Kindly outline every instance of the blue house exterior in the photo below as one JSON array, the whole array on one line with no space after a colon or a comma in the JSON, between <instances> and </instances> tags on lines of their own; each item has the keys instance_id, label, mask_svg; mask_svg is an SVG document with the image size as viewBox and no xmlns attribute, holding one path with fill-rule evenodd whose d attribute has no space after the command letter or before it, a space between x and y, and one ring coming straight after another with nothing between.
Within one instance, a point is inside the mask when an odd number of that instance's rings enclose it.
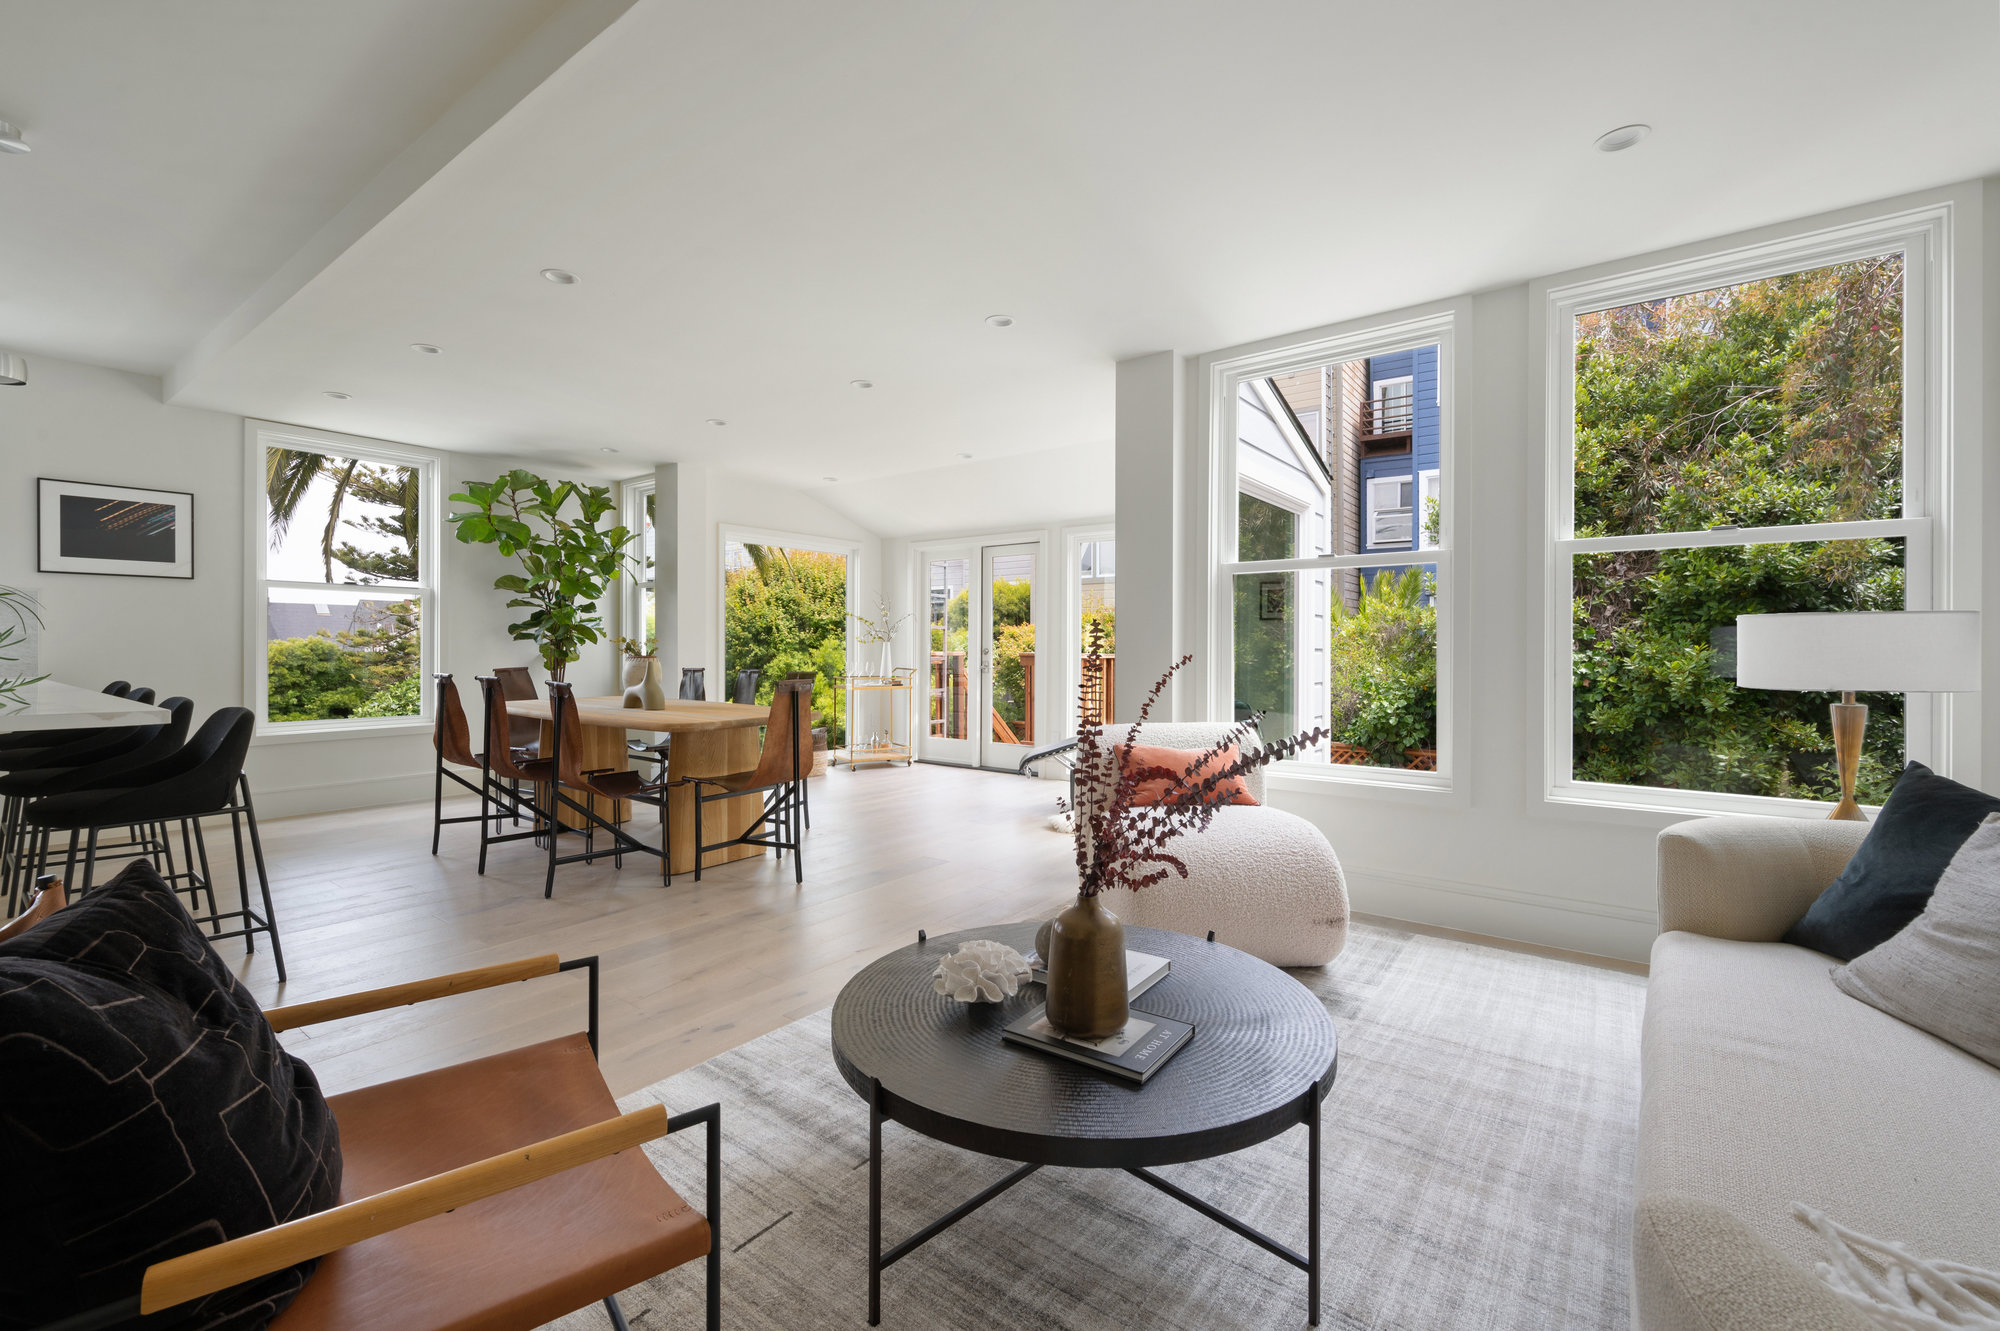
<instances>
[{"instance_id":1,"label":"blue house exterior","mask_svg":"<svg viewBox=\"0 0 2000 1331\"><path fill-rule=\"evenodd\" d=\"M1360 551L1369 552L1420 548L1427 543L1423 533L1426 499L1437 497L1440 460L1440 421L1438 383L1438 349L1435 345L1369 358L1370 408L1356 463L1356 496L1360 510Z\"/></svg>"}]
</instances>

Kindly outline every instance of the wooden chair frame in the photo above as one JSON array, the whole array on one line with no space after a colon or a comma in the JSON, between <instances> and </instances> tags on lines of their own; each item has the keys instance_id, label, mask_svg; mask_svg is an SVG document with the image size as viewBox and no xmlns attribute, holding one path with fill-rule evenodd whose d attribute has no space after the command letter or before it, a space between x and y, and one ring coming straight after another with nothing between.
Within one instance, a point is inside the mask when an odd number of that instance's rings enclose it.
<instances>
[{"instance_id":1,"label":"wooden chair frame","mask_svg":"<svg viewBox=\"0 0 2000 1331\"><path fill-rule=\"evenodd\" d=\"M702 1126L706 1135L705 1217L711 1234L706 1260L706 1327L720 1329L721 1106L713 1103L676 1115L657 1104L292 1221L149 1265L138 1294L46 1325L40 1331L99 1331L260 1277L680 1131ZM549 954L265 1011L266 1020L279 1032L578 969L589 972L587 1040L594 1055L598 1052L599 967L596 955L567 962ZM603 1300L616 1328L627 1324L613 1294Z\"/></svg>"}]
</instances>

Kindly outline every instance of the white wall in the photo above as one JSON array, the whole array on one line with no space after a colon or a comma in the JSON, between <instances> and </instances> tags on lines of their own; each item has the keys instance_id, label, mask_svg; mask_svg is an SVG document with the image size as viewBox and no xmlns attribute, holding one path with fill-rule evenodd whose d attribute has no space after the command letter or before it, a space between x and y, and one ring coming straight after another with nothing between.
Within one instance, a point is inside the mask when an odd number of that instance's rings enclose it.
<instances>
[{"instance_id":1,"label":"white wall","mask_svg":"<svg viewBox=\"0 0 2000 1331\"><path fill-rule=\"evenodd\" d=\"M244 705L244 426L239 416L162 404L158 379L36 356L27 387L0 390L0 505L0 582L37 590L45 618L38 668L63 681L94 686L118 677L196 701L196 722L218 706ZM36 572L35 480L41 476L193 492L195 576L192 581ZM388 735L259 738L247 765L261 813L268 817L429 797L433 753L426 729ZM492 548L445 540L439 580L440 668L454 673L470 709L478 694L472 677L504 664L535 665L533 648L509 639L504 625L517 616L490 583L511 565ZM599 644L572 666L568 676L586 693L612 692L615 664L608 644ZM447 493L465 479L487 479L520 461L453 452L442 459Z\"/></svg>"},{"instance_id":2,"label":"white wall","mask_svg":"<svg viewBox=\"0 0 2000 1331\"><path fill-rule=\"evenodd\" d=\"M1271 802L1316 822L1342 858L1355 910L1619 957L1645 958L1655 935L1654 858L1657 832L1685 814L1551 805L1541 798L1539 703L1542 682L1543 458L1535 315L1529 283L1472 295L1457 379L1456 444L1460 472L1453 531L1466 618L1461 689L1472 719L1469 749L1451 798L1434 798L1291 774L1273 775ZM1178 450L1162 421L1156 367L1147 359L1121 364L1119 442L1121 656L1136 624L1165 625L1177 607L1188 639L1199 640L1208 617L1207 500L1201 480L1172 508L1176 479L1205 476L1206 458L1194 360L1188 361L1187 428ZM1959 601L1986 609L1986 691L2000 698L2000 546L1984 530L2000 506L2000 466L1984 465L2000 448L2000 351L2000 180L1956 191L1961 226L1975 228L1956 251L1959 359L1953 422L1966 440L1955 478L1982 498L1960 514L1953 546L1967 573L1953 573ZM1954 773L1992 788L2000 766L2000 709L1974 701L1976 752L1954 754ZM1188 555L1182 576L1127 576L1141 533L1161 531L1177 511L1170 543ZM1180 715L1209 696L1211 663L1199 660ZM1854 212L1886 212L1909 201L1898 200Z\"/></svg>"},{"instance_id":3,"label":"white wall","mask_svg":"<svg viewBox=\"0 0 2000 1331\"><path fill-rule=\"evenodd\" d=\"M717 466L681 463L664 466L655 471L659 495L677 495L673 547L677 586L671 607L663 596L658 611L661 623L672 609L679 655L661 663L670 691L677 686L682 666L706 667L710 698L722 697L723 649L720 632L721 540L724 527L852 543L858 547L850 573L850 598L863 614L873 615L876 598L882 586L882 542L875 533L810 495L737 474ZM663 559L659 576L662 587L668 575Z\"/></svg>"}]
</instances>

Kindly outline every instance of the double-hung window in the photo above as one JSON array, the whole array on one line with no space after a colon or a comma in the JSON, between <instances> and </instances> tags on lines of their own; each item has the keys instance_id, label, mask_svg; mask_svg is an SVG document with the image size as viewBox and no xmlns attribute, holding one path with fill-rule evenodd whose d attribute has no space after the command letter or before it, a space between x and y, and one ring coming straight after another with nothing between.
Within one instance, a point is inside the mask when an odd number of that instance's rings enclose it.
<instances>
[{"instance_id":1,"label":"double-hung window","mask_svg":"<svg viewBox=\"0 0 2000 1331\"><path fill-rule=\"evenodd\" d=\"M1827 695L1740 688L1734 682L1735 620L1740 614L1934 609L1944 588L1939 498L1944 214L1936 210L1547 290L1550 517L1546 765L1549 799L1673 808L1803 810L1836 794ZM1908 755L1927 756L1946 701L1898 694L1861 695L1872 711L1857 793L1864 803L1881 803Z\"/></svg>"},{"instance_id":2,"label":"double-hung window","mask_svg":"<svg viewBox=\"0 0 2000 1331\"><path fill-rule=\"evenodd\" d=\"M1448 684L1455 633L1449 499L1452 492L1451 373L1456 315L1448 312L1205 361L1218 563L1211 601L1219 669L1210 672L1214 714L1257 719L1266 739L1317 727L1332 735L1284 766L1296 773L1441 793L1452 790L1452 769L1463 748ZM1385 450L1382 435L1399 434Z\"/></svg>"},{"instance_id":3,"label":"double-hung window","mask_svg":"<svg viewBox=\"0 0 2000 1331\"><path fill-rule=\"evenodd\" d=\"M629 530L639 533L639 538L630 549L632 561L620 579L621 593L620 633L651 653L656 646L656 591L655 481L647 478L625 482L621 487L621 523Z\"/></svg>"},{"instance_id":4,"label":"double-hung window","mask_svg":"<svg viewBox=\"0 0 2000 1331\"><path fill-rule=\"evenodd\" d=\"M436 664L439 468L437 455L402 445L251 420L245 424L250 588L245 679L260 733L354 732L415 725L431 714L430 680Z\"/></svg>"}]
</instances>

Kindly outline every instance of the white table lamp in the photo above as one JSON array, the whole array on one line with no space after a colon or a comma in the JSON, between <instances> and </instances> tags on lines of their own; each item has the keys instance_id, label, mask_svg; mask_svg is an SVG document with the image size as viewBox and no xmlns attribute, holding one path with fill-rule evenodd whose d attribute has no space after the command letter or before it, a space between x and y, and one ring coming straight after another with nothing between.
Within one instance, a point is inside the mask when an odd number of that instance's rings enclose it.
<instances>
[{"instance_id":1,"label":"white table lamp","mask_svg":"<svg viewBox=\"0 0 2000 1331\"><path fill-rule=\"evenodd\" d=\"M1900 612L1806 613L1747 615L1737 617L1737 686L1781 690L1841 692L1842 700L1832 705L1832 731L1842 794L1830 818L1856 821L1865 817L1853 795L1868 710L1853 697L1859 691L1916 693L1977 691L1980 686L1980 631L1977 611L1906 611Z\"/></svg>"}]
</instances>

